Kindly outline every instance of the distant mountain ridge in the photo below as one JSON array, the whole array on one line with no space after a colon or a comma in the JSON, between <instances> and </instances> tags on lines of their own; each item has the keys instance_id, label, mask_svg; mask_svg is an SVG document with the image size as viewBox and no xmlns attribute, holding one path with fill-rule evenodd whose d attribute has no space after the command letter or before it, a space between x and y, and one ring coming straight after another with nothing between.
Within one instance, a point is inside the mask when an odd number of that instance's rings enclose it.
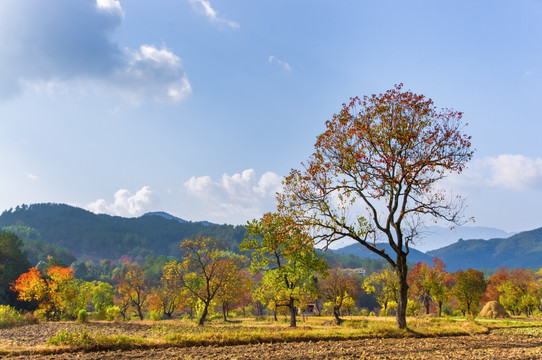
<instances>
[{"instance_id":1,"label":"distant mountain ridge","mask_svg":"<svg viewBox=\"0 0 542 360\"><path fill-rule=\"evenodd\" d=\"M355 243L344 247L339 249L331 250L327 250L341 255L346 256L350 254L362 258L379 259L383 259L378 255L370 251L359 243ZM423 262L432 263L432 256L426 254L411 247L408 256L408 261L414 263ZM377 249L382 249L393 259L395 259L394 252L390 245L382 242L383 243L376 243Z\"/></svg>"},{"instance_id":2,"label":"distant mountain ridge","mask_svg":"<svg viewBox=\"0 0 542 360\"><path fill-rule=\"evenodd\" d=\"M0 228L12 225L24 225L36 229L44 241L69 249L76 257L84 259L117 259L124 255L134 258L143 258L149 255L157 256L162 255L178 256L180 251L179 245L185 239L199 235L211 237L222 240L230 249L237 249L246 232L243 226L221 225L198 222L185 222L167 218L162 215L152 216L143 216L136 218L126 218L101 214L95 214L87 210L63 204L41 204L23 205L3 212L0 216Z\"/></svg>"},{"instance_id":3,"label":"distant mountain ridge","mask_svg":"<svg viewBox=\"0 0 542 360\"><path fill-rule=\"evenodd\" d=\"M177 221L181 223L198 223L206 226L211 225L218 225L207 221L189 221L172 215L166 212L160 211L156 211L158 212L148 212L142 215L143 216L158 216L169 220L173 220Z\"/></svg>"},{"instance_id":4,"label":"distant mountain ridge","mask_svg":"<svg viewBox=\"0 0 542 360\"><path fill-rule=\"evenodd\" d=\"M166 212L160 211L156 211L158 212L148 212L142 215L143 216L158 216L171 220L175 220L181 223L186 223L190 221L188 221L178 217L176 217Z\"/></svg>"},{"instance_id":5,"label":"distant mountain ridge","mask_svg":"<svg viewBox=\"0 0 542 360\"><path fill-rule=\"evenodd\" d=\"M427 252L428 255L440 258L446 264L448 271L454 271L460 269L465 269L469 267L478 269L503 267L518 268L532 268L539 269L542 265L542 227L534 230L521 232L508 238L499 238L487 240L474 239L472 240L461 240L448 246L435 250Z\"/></svg>"},{"instance_id":6,"label":"distant mountain ridge","mask_svg":"<svg viewBox=\"0 0 542 360\"><path fill-rule=\"evenodd\" d=\"M460 239L482 239L507 238L516 234L504 231L496 228L473 226L457 226L452 228L436 226L429 226L422 230L420 239L415 242L412 247L425 253L429 251L439 249L457 242Z\"/></svg>"},{"instance_id":7,"label":"distant mountain ridge","mask_svg":"<svg viewBox=\"0 0 542 360\"><path fill-rule=\"evenodd\" d=\"M164 255L179 256L179 243L185 239L200 235L222 240L231 251L238 251L240 242L245 238L246 230L245 226L221 225L213 224L205 221L199 222L187 221L164 212L149 213L137 218L127 218L93 213L83 209L63 204L34 204L18 206L14 209L4 211L0 216L0 228L19 224L38 230L42 240L69 250L78 258L95 260L106 259L116 260L125 255L140 260L149 255L157 256ZM481 269L488 268L496 269L501 266L527 268L525 267L539 268L542 264L542 228L523 232L505 238L462 240L450 245L424 253L412 247L407 260L412 263L422 261L431 262L433 256L443 260L449 271L471 268ZM342 248L328 251L346 256L350 254L362 258L379 259L378 255L370 252L359 244L355 243ZM393 256L393 252L387 243L381 243L380 246Z\"/></svg>"}]
</instances>

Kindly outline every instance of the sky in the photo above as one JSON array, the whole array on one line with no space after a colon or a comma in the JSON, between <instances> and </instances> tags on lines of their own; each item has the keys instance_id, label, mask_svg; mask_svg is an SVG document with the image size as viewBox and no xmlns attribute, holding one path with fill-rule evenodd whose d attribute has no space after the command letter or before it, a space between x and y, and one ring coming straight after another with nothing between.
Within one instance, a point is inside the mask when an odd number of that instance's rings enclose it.
<instances>
[{"instance_id":1,"label":"sky","mask_svg":"<svg viewBox=\"0 0 542 360\"><path fill-rule=\"evenodd\" d=\"M542 227L542 0L441 1L285 0L261 1L233 0L0 0L0 207L0 211L19 205L44 202L65 203L100 213L132 217L151 211L164 211L188 220L241 225L275 208L274 194L280 189L281 179L311 155L316 137L324 131L325 123L350 97L382 93L396 84L433 99L437 107L462 111L476 153L465 173L446 179L444 185L463 196L468 204L466 215L476 218L473 225L520 231Z\"/></svg>"}]
</instances>

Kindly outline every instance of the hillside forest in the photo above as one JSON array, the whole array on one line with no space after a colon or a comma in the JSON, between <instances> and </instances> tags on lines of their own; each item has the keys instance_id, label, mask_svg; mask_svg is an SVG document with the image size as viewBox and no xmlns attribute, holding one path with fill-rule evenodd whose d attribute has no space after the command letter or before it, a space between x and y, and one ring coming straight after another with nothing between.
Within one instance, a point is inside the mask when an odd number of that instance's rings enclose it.
<instances>
[{"instance_id":1,"label":"hillside forest","mask_svg":"<svg viewBox=\"0 0 542 360\"><path fill-rule=\"evenodd\" d=\"M174 248L163 243L147 248L142 246L134 252L123 253L123 245L108 244L117 251L118 259L100 258L97 250L93 258L79 259L67 248L44 241L41 232L19 219L16 225L6 225L0 235L0 303L49 321L90 316L98 320L189 318L202 325L210 318L221 317L225 322L237 317L270 315L277 320L280 316L289 317L291 326L295 327L297 316L321 314L332 315L338 324L346 314L373 314L381 316L393 315L397 305L398 280L394 271L381 260L316 250L306 238L307 234L294 230L283 232L289 225L276 215L266 214L262 219L251 222L245 227L193 224L200 232L176 242L175 255L155 254L160 248ZM464 316L475 316L483 304L493 300L499 301L510 314L530 316L539 312L542 293L542 269L500 268L485 273L471 268L449 272L441 260L434 258L430 261L411 263L409 267L408 315L426 314ZM25 214L22 218L32 223L31 212L41 213L48 209L64 212L64 222L70 211L83 216L86 211L62 205L42 204L23 207L1 215ZM165 220L173 227L183 222L150 215L140 218L152 225ZM112 228L125 221L121 218L92 215L110 222ZM52 233L51 229L42 225L44 233ZM119 233L117 241L127 238ZM62 243L69 246L69 240Z\"/></svg>"}]
</instances>

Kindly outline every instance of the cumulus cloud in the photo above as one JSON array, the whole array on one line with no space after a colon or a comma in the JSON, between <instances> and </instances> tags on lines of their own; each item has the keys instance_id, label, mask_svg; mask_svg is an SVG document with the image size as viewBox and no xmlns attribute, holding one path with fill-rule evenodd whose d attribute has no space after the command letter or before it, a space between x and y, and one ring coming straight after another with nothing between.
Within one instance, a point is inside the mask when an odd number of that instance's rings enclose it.
<instances>
[{"instance_id":1,"label":"cumulus cloud","mask_svg":"<svg viewBox=\"0 0 542 360\"><path fill-rule=\"evenodd\" d=\"M193 177L184 183L184 187L188 194L200 200L202 204L212 217L221 220L234 218L241 222L257 217L261 216L263 212L272 210L275 194L281 189L281 177L272 172L266 172L262 176L258 177L253 169L248 169L240 173L230 175L224 174L221 179L216 181L208 176Z\"/></svg>"},{"instance_id":2,"label":"cumulus cloud","mask_svg":"<svg viewBox=\"0 0 542 360\"><path fill-rule=\"evenodd\" d=\"M489 157L484 160L491 169L492 175L489 181L491 185L500 186L511 189L519 190L542 189L542 158L531 158L521 155L516 155L504 154L496 157Z\"/></svg>"},{"instance_id":3,"label":"cumulus cloud","mask_svg":"<svg viewBox=\"0 0 542 360\"><path fill-rule=\"evenodd\" d=\"M32 87L55 84L68 85L83 81L86 88L96 87L113 89L140 101L147 97L164 100L179 101L191 92L191 87L179 57L163 46L143 45L136 49L123 48L113 40L114 33L120 26L124 17L124 12L118 0L55 0L51 1L29 0L18 0L14 2L0 2L0 77L3 81L0 85L0 99L18 94L26 85Z\"/></svg>"},{"instance_id":4,"label":"cumulus cloud","mask_svg":"<svg viewBox=\"0 0 542 360\"><path fill-rule=\"evenodd\" d=\"M282 60L275 57L276 56L271 55L268 59L269 63L275 64L282 68L284 71L288 71L288 72L292 70L292 68L289 64L288 62Z\"/></svg>"},{"instance_id":5,"label":"cumulus cloud","mask_svg":"<svg viewBox=\"0 0 542 360\"><path fill-rule=\"evenodd\" d=\"M117 14L123 17L124 16L124 12L119 1L117 0L96 0L96 6L99 10L116 13Z\"/></svg>"},{"instance_id":6,"label":"cumulus cloud","mask_svg":"<svg viewBox=\"0 0 542 360\"><path fill-rule=\"evenodd\" d=\"M156 203L157 199L154 193L149 186L144 186L133 195L128 189L121 189L114 193L114 200L112 203L108 203L105 199L99 199L87 205L86 208L95 213L102 213L120 216L138 216L149 210Z\"/></svg>"},{"instance_id":7,"label":"cumulus cloud","mask_svg":"<svg viewBox=\"0 0 542 360\"><path fill-rule=\"evenodd\" d=\"M487 157L472 161L464 172L458 175L453 175L448 178L445 185L456 187L460 187L475 188L480 186L489 187L497 187L519 191L534 190L542 190L542 158L532 158L522 155L501 154L495 157Z\"/></svg>"},{"instance_id":8,"label":"cumulus cloud","mask_svg":"<svg viewBox=\"0 0 542 360\"><path fill-rule=\"evenodd\" d=\"M238 28L241 26L234 21L228 20L219 16L217 11L213 9L209 1L207 0L189 0L190 3L195 11L203 15L208 18L211 22L219 24L223 24L231 28Z\"/></svg>"},{"instance_id":9,"label":"cumulus cloud","mask_svg":"<svg viewBox=\"0 0 542 360\"><path fill-rule=\"evenodd\" d=\"M151 45L142 45L139 49L135 50L127 49L128 61L124 67L118 69L113 76L114 81L109 84L130 97L134 97L136 101L151 94L156 100L163 100L180 101L191 93L191 85L184 71L181 63L181 59L169 50L163 47L159 49Z\"/></svg>"}]
</instances>

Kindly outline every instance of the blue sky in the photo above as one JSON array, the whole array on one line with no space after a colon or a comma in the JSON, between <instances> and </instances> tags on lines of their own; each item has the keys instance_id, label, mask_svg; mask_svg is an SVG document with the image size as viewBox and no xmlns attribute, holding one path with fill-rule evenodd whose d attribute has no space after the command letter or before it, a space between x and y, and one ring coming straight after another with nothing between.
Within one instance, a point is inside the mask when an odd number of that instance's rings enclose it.
<instances>
[{"instance_id":1,"label":"blue sky","mask_svg":"<svg viewBox=\"0 0 542 360\"><path fill-rule=\"evenodd\" d=\"M311 154L316 136L324 130L324 123L351 97L383 92L398 83L433 99L436 105L462 111L477 152L467 171L443 184L467 198L467 215L475 217L477 225L516 231L542 227L542 158L540 105L542 100L542 1L364 1L118 0L21 0L0 2L0 144L0 210L24 203L61 202L115 215L138 216L147 211L163 210L186 219L241 224L274 208L274 193L280 188L280 179Z\"/></svg>"}]
</instances>

